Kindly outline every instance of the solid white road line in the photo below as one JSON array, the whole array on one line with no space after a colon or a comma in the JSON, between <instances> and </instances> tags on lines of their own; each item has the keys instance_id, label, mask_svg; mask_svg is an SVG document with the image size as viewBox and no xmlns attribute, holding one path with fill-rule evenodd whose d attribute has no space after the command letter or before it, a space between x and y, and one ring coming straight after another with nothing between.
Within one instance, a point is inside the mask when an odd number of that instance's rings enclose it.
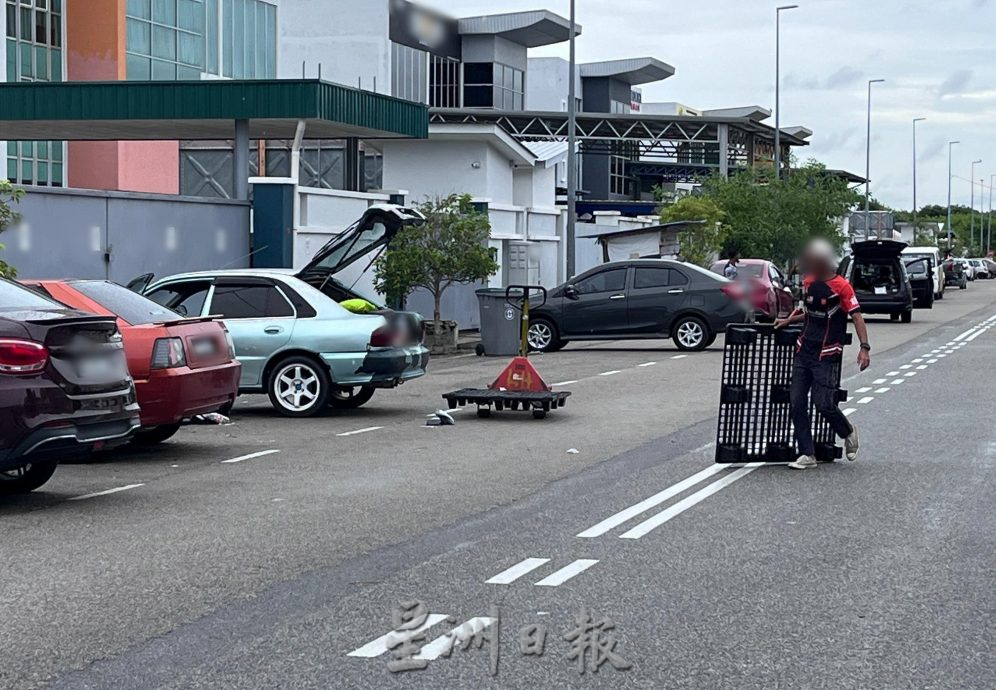
<instances>
[{"instance_id":1,"label":"solid white road line","mask_svg":"<svg viewBox=\"0 0 996 690\"><path fill-rule=\"evenodd\" d=\"M441 635L428 644L423 646L418 654L413 655L413 659L435 660L448 649L452 649L461 643L461 641L475 636L495 621L489 617L476 617L468 620L453 630L447 635Z\"/></svg>"},{"instance_id":2,"label":"solid white road line","mask_svg":"<svg viewBox=\"0 0 996 690\"><path fill-rule=\"evenodd\" d=\"M539 567L550 561L550 558L528 558L485 581L486 584L495 584L506 585L511 583Z\"/></svg>"},{"instance_id":3,"label":"solid white road line","mask_svg":"<svg viewBox=\"0 0 996 690\"><path fill-rule=\"evenodd\" d=\"M874 400L874 397L870 396L867 396L862 398L857 401L857 404L862 405L867 404Z\"/></svg>"},{"instance_id":4,"label":"solid white road line","mask_svg":"<svg viewBox=\"0 0 996 690\"><path fill-rule=\"evenodd\" d=\"M608 371L600 373L599 376L607 377L608 376L612 376L621 373L621 371L619 370L610 370L612 371Z\"/></svg>"},{"instance_id":5,"label":"solid white road line","mask_svg":"<svg viewBox=\"0 0 996 690\"><path fill-rule=\"evenodd\" d=\"M657 365L657 362L647 362L639 365L637 366L641 368L649 367Z\"/></svg>"},{"instance_id":6,"label":"solid white road line","mask_svg":"<svg viewBox=\"0 0 996 690\"><path fill-rule=\"evenodd\" d=\"M387 644L390 639L395 639L400 635L413 635L421 632L445 620L448 616L445 614L429 614L423 624L417 628L411 631L392 631L348 653L347 656L365 658L374 658L388 652Z\"/></svg>"},{"instance_id":7,"label":"solid white road line","mask_svg":"<svg viewBox=\"0 0 996 690\"><path fill-rule=\"evenodd\" d=\"M245 455L222 461L222 464L230 464L239 463L244 461L279 453L282 451L275 449L262 451Z\"/></svg>"},{"instance_id":8,"label":"solid white road line","mask_svg":"<svg viewBox=\"0 0 996 690\"><path fill-rule=\"evenodd\" d=\"M68 501L76 501L89 499L93 498L117 493L141 487L145 485L144 483L139 483L115 488L103 491L69 498Z\"/></svg>"},{"instance_id":9,"label":"solid white road line","mask_svg":"<svg viewBox=\"0 0 996 690\"><path fill-rule=\"evenodd\" d=\"M685 479L666 489L604 520L575 536L581 538L592 538L600 536L646 511L651 509L725 469L722 465L714 464L702 471Z\"/></svg>"},{"instance_id":10,"label":"solid white road line","mask_svg":"<svg viewBox=\"0 0 996 690\"><path fill-rule=\"evenodd\" d=\"M353 431L336 434L337 437L346 437L370 432L383 429L383 426L374 426Z\"/></svg>"},{"instance_id":11,"label":"solid white road line","mask_svg":"<svg viewBox=\"0 0 996 690\"><path fill-rule=\"evenodd\" d=\"M587 559L579 559L535 583L535 586L554 587L558 586L578 575L596 564L599 560Z\"/></svg>"},{"instance_id":12,"label":"solid white road line","mask_svg":"<svg viewBox=\"0 0 996 690\"><path fill-rule=\"evenodd\" d=\"M619 537L625 539L638 539L714 494L752 472L764 463L750 463L714 482L634 527Z\"/></svg>"}]
</instances>

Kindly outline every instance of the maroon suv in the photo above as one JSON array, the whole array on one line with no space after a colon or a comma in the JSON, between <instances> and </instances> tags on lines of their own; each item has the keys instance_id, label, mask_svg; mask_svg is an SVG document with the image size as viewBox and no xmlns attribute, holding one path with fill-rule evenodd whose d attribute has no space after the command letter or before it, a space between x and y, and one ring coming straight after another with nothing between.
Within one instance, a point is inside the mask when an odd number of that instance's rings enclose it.
<instances>
[{"instance_id":1,"label":"maroon suv","mask_svg":"<svg viewBox=\"0 0 996 690\"><path fill-rule=\"evenodd\" d=\"M9 281L0 280L0 495L30 492L43 485L53 474L59 461L78 457L128 441L139 425L139 409L115 319L71 310Z\"/></svg>"}]
</instances>

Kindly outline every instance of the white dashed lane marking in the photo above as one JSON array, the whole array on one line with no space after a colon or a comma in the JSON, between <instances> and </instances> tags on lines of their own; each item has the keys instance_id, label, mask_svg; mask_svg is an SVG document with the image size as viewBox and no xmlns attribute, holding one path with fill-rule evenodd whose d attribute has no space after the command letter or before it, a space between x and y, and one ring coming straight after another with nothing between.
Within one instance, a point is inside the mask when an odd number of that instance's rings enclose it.
<instances>
[{"instance_id":1,"label":"white dashed lane marking","mask_svg":"<svg viewBox=\"0 0 996 690\"><path fill-rule=\"evenodd\" d=\"M847 408L842 411L843 414L848 417L857 411L856 408Z\"/></svg>"},{"instance_id":2,"label":"white dashed lane marking","mask_svg":"<svg viewBox=\"0 0 996 690\"><path fill-rule=\"evenodd\" d=\"M883 387L876 390L875 391L876 394L883 394L889 392L891 389L888 387Z\"/></svg>"},{"instance_id":3,"label":"white dashed lane marking","mask_svg":"<svg viewBox=\"0 0 996 690\"><path fill-rule=\"evenodd\" d=\"M511 583L523 576L549 562L550 558L527 558L522 561L489 579L484 582L487 584L495 584L506 585Z\"/></svg>"},{"instance_id":4,"label":"white dashed lane marking","mask_svg":"<svg viewBox=\"0 0 996 690\"><path fill-rule=\"evenodd\" d=\"M222 464L233 464L278 453L282 451L275 449L271 449L269 450L261 451L222 461Z\"/></svg>"},{"instance_id":5,"label":"white dashed lane marking","mask_svg":"<svg viewBox=\"0 0 996 690\"><path fill-rule=\"evenodd\" d=\"M869 387L863 387L856 390L856 393L861 394L869 392L872 389Z\"/></svg>"},{"instance_id":6,"label":"white dashed lane marking","mask_svg":"<svg viewBox=\"0 0 996 690\"><path fill-rule=\"evenodd\" d=\"M374 658L388 652L388 642L397 636L406 634L415 635L428 629L449 618L444 614L429 614L422 625L411 631L392 631L348 653L347 657Z\"/></svg>"},{"instance_id":7,"label":"white dashed lane marking","mask_svg":"<svg viewBox=\"0 0 996 690\"><path fill-rule=\"evenodd\" d=\"M642 364L638 365L638 367L643 368L649 367L657 365L657 362L647 362Z\"/></svg>"},{"instance_id":8,"label":"white dashed lane marking","mask_svg":"<svg viewBox=\"0 0 996 690\"><path fill-rule=\"evenodd\" d=\"M903 383L904 383L905 379L896 379L891 382L891 385L899 385Z\"/></svg>"},{"instance_id":9,"label":"white dashed lane marking","mask_svg":"<svg viewBox=\"0 0 996 690\"><path fill-rule=\"evenodd\" d=\"M862 398L857 401L857 404L862 405L867 404L874 400L874 397L870 396L867 396Z\"/></svg>"},{"instance_id":10,"label":"white dashed lane marking","mask_svg":"<svg viewBox=\"0 0 996 690\"><path fill-rule=\"evenodd\" d=\"M535 586L550 587L555 587L563 584L598 563L598 560L590 559L579 559L535 583Z\"/></svg>"},{"instance_id":11,"label":"white dashed lane marking","mask_svg":"<svg viewBox=\"0 0 996 690\"><path fill-rule=\"evenodd\" d=\"M600 373L599 376L607 377L608 376L612 376L621 373L621 370L610 370L612 371L608 371Z\"/></svg>"},{"instance_id":12,"label":"white dashed lane marking","mask_svg":"<svg viewBox=\"0 0 996 690\"><path fill-rule=\"evenodd\" d=\"M370 432L380 430L384 428L383 426L374 426L347 432L339 433L335 435L338 437L346 437Z\"/></svg>"},{"instance_id":13,"label":"white dashed lane marking","mask_svg":"<svg viewBox=\"0 0 996 690\"><path fill-rule=\"evenodd\" d=\"M917 372L913 371L912 372L908 372L904 374L904 376L909 377L911 377L916 376Z\"/></svg>"},{"instance_id":14,"label":"white dashed lane marking","mask_svg":"<svg viewBox=\"0 0 996 690\"><path fill-rule=\"evenodd\" d=\"M683 359L688 357L688 355L677 355L670 358L673 360L678 360Z\"/></svg>"},{"instance_id":15,"label":"white dashed lane marking","mask_svg":"<svg viewBox=\"0 0 996 690\"><path fill-rule=\"evenodd\" d=\"M569 381L565 381L557 383L551 384L553 388L554 387L561 387L578 383L578 380L567 380Z\"/></svg>"},{"instance_id":16,"label":"white dashed lane marking","mask_svg":"<svg viewBox=\"0 0 996 690\"><path fill-rule=\"evenodd\" d=\"M138 488L144 486L144 483L138 483L114 488L103 491L88 494L69 498L68 501L80 501L113 494Z\"/></svg>"},{"instance_id":17,"label":"white dashed lane marking","mask_svg":"<svg viewBox=\"0 0 996 690\"><path fill-rule=\"evenodd\" d=\"M887 379L881 378L873 381L873 384L878 385L880 385L886 383Z\"/></svg>"}]
</instances>

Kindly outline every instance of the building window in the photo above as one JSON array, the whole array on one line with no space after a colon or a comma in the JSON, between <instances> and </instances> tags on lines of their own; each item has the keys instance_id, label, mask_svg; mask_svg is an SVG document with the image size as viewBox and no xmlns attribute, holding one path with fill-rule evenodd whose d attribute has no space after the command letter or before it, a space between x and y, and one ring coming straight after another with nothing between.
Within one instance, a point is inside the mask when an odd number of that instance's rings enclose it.
<instances>
[{"instance_id":1,"label":"building window","mask_svg":"<svg viewBox=\"0 0 996 690\"><path fill-rule=\"evenodd\" d=\"M464 63L464 106L470 108L491 108L499 110L522 110L524 106L524 71L498 63Z\"/></svg>"},{"instance_id":2,"label":"building window","mask_svg":"<svg viewBox=\"0 0 996 690\"><path fill-rule=\"evenodd\" d=\"M5 79L9 82L51 82L63 80L62 28L63 0L5 0L6 27L5 38L6 70ZM8 142L6 148L6 170L0 169L0 175L6 173L6 177L16 184L50 186L64 186L64 167L65 151L63 142L37 142Z\"/></svg>"},{"instance_id":3,"label":"building window","mask_svg":"<svg viewBox=\"0 0 996 690\"><path fill-rule=\"evenodd\" d=\"M460 62L450 58L430 55L430 106L440 108L460 108Z\"/></svg>"},{"instance_id":4,"label":"building window","mask_svg":"<svg viewBox=\"0 0 996 690\"><path fill-rule=\"evenodd\" d=\"M420 103L427 103L429 94L429 78L428 53L400 44L391 42L392 54L392 96Z\"/></svg>"},{"instance_id":5,"label":"building window","mask_svg":"<svg viewBox=\"0 0 996 690\"><path fill-rule=\"evenodd\" d=\"M629 192L629 186L627 176L627 166L630 161L638 160L638 151L634 145L630 144L622 144L620 148L613 152L610 157L609 192L614 195L619 195L628 196Z\"/></svg>"},{"instance_id":6,"label":"building window","mask_svg":"<svg viewBox=\"0 0 996 690\"><path fill-rule=\"evenodd\" d=\"M632 112L630 103L624 103L613 99L610 103L610 112L614 114L629 114Z\"/></svg>"}]
</instances>

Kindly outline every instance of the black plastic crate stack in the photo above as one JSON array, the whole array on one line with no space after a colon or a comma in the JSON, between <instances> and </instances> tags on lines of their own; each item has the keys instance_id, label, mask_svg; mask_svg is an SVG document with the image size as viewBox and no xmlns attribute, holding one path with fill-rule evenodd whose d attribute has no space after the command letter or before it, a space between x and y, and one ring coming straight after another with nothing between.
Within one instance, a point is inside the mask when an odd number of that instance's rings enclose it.
<instances>
[{"instance_id":1,"label":"black plastic crate stack","mask_svg":"<svg viewBox=\"0 0 996 690\"><path fill-rule=\"evenodd\" d=\"M778 330L766 325L736 325L728 328L726 333L716 451L716 463L775 462L790 462L798 457L790 411L790 397L792 373L796 342L800 332L798 327ZM832 428L810 402L810 408L817 459L824 462L835 460L843 455ZM834 373L834 380L838 390L838 402L847 400L847 392L839 389L841 373L839 363Z\"/></svg>"}]
</instances>

